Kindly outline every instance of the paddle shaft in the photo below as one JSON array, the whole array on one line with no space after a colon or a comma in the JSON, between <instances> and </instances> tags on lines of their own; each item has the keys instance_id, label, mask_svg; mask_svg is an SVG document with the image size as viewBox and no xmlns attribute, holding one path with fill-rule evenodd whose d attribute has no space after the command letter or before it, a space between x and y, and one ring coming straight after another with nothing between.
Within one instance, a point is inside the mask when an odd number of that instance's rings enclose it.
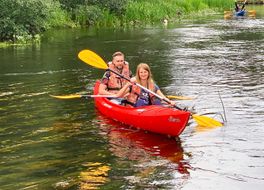
<instances>
[{"instance_id":1,"label":"paddle shaft","mask_svg":"<svg viewBox=\"0 0 264 190\"><path fill-rule=\"evenodd\" d=\"M107 98L114 98L114 96L108 95L81 95L81 97L85 97L96 98L104 98L102 97Z\"/></svg>"},{"instance_id":2,"label":"paddle shaft","mask_svg":"<svg viewBox=\"0 0 264 190\"><path fill-rule=\"evenodd\" d=\"M82 98L103 98L101 97L108 98L115 98L115 96L109 95L88 95L76 94L73 94L69 95L61 95L57 96L51 95L49 96L60 99L67 99Z\"/></svg>"},{"instance_id":3,"label":"paddle shaft","mask_svg":"<svg viewBox=\"0 0 264 190\"><path fill-rule=\"evenodd\" d=\"M170 101L169 101L163 97L157 94L143 86L135 82L134 83L134 84L147 92L153 95L161 100L166 102L166 103L170 104ZM114 73L124 79L130 82L131 82L130 79L111 69L108 68L107 70ZM175 105L174 107L180 110L183 110Z\"/></svg>"}]
</instances>

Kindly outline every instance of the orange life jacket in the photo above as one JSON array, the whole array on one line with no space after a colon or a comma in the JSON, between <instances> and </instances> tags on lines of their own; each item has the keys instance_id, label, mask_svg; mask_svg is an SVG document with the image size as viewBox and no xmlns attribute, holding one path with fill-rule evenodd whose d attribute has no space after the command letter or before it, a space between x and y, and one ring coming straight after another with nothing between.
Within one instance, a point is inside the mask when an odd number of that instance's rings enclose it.
<instances>
[{"instance_id":1,"label":"orange life jacket","mask_svg":"<svg viewBox=\"0 0 264 190\"><path fill-rule=\"evenodd\" d=\"M129 94L126 98L126 99L128 103L129 104L134 105L137 101L140 96L141 92L142 92L141 88L135 85L132 85L131 90ZM148 89L154 92L155 94L156 92L155 84L151 83ZM149 93L148 92L150 99L150 105L152 105L154 101L155 97L156 98L153 94Z\"/></svg>"},{"instance_id":2,"label":"orange life jacket","mask_svg":"<svg viewBox=\"0 0 264 190\"><path fill-rule=\"evenodd\" d=\"M112 92L116 92L120 90L127 82L128 81L124 79L114 73L110 71L110 74L109 79L107 85L107 89ZM127 78L131 78L130 77L129 63L125 61L122 71L120 74ZM110 62L108 63L109 69L110 69L118 72L115 66L112 62Z\"/></svg>"}]
</instances>

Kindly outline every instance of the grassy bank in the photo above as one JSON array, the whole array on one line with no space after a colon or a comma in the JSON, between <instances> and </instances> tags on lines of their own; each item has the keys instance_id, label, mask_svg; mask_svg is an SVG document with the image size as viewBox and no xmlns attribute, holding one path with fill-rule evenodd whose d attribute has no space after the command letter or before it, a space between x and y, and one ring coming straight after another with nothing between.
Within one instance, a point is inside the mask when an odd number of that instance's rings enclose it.
<instances>
[{"instance_id":1,"label":"grassy bank","mask_svg":"<svg viewBox=\"0 0 264 190\"><path fill-rule=\"evenodd\" d=\"M204 16L213 12L219 12L234 7L234 0L147 0L102 0L98 1L92 0L0 0L0 22L1 26L0 31L0 41L10 41L14 43L22 43L29 42L44 31L52 28L75 27L88 27L92 26L101 27L120 27L141 26L145 24L154 24L160 22L165 19L170 20L170 22L176 22L185 18L195 18L195 15Z\"/></svg>"},{"instance_id":2,"label":"grassy bank","mask_svg":"<svg viewBox=\"0 0 264 190\"><path fill-rule=\"evenodd\" d=\"M132 23L141 22L154 23L159 22L164 19L169 19L175 21L179 20L181 18L193 18L194 15L205 15L210 13L215 12L221 11L234 5L232 0L175 0L165 1L153 0L151 1L141 0L131 2L127 5L127 9L123 19L127 23Z\"/></svg>"},{"instance_id":3,"label":"grassy bank","mask_svg":"<svg viewBox=\"0 0 264 190\"><path fill-rule=\"evenodd\" d=\"M205 16L214 12L222 12L223 10L233 8L234 4L234 0L168 0L164 1L156 0L136 0L132 1L129 1L125 8L125 12L121 16L117 16L108 11L104 11L101 17L99 17L95 25L100 27L101 26L109 26L113 27L128 26L138 26L146 24L153 24L158 23L165 19L175 22L180 20L185 19L195 18L195 16Z\"/></svg>"}]
</instances>

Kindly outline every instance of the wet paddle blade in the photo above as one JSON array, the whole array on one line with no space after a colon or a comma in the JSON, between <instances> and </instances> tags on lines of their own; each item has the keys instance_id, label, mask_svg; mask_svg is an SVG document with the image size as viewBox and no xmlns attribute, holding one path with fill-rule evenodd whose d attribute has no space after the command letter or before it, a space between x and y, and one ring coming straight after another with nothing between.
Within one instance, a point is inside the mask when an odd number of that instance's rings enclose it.
<instances>
[{"instance_id":1,"label":"wet paddle blade","mask_svg":"<svg viewBox=\"0 0 264 190\"><path fill-rule=\"evenodd\" d=\"M102 58L94 52L90 50L83 50L81 51L80 51L78 55L79 59L80 59L87 64L88 64L94 67L101 69L107 69L108 67L108 66Z\"/></svg>"},{"instance_id":2,"label":"wet paddle blade","mask_svg":"<svg viewBox=\"0 0 264 190\"><path fill-rule=\"evenodd\" d=\"M199 126L212 127L218 127L223 126L223 124L216 120L206 116L204 116L193 114L192 116L195 121L196 121Z\"/></svg>"},{"instance_id":3,"label":"wet paddle blade","mask_svg":"<svg viewBox=\"0 0 264 190\"><path fill-rule=\"evenodd\" d=\"M173 99L184 100L193 100L194 98L182 96L178 96L169 95L167 96L169 99Z\"/></svg>"},{"instance_id":4,"label":"wet paddle blade","mask_svg":"<svg viewBox=\"0 0 264 190\"><path fill-rule=\"evenodd\" d=\"M62 95L58 96L50 95L52 97L59 99L69 99L80 98L83 96L81 95L76 94L72 95Z\"/></svg>"}]
</instances>

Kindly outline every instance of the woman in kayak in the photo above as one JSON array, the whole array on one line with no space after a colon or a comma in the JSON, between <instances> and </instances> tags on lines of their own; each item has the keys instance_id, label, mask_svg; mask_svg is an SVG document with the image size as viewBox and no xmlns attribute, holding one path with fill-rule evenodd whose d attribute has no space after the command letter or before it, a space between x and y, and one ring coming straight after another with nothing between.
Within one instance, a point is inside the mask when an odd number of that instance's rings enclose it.
<instances>
[{"instance_id":1,"label":"woman in kayak","mask_svg":"<svg viewBox=\"0 0 264 190\"><path fill-rule=\"evenodd\" d=\"M136 73L135 77L131 79L131 83L135 82L146 88L150 90L167 100L171 105L175 105L175 101L170 101L161 91L160 89L155 83L152 78L152 76L150 68L146 63L140 63L137 67ZM133 86L130 86L130 92L126 99L126 103L135 107L143 106L147 105L151 105L155 104L156 105L160 105L162 104L160 100L150 93L145 91L145 90L135 85L131 85Z\"/></svg>"}]
</instances>

